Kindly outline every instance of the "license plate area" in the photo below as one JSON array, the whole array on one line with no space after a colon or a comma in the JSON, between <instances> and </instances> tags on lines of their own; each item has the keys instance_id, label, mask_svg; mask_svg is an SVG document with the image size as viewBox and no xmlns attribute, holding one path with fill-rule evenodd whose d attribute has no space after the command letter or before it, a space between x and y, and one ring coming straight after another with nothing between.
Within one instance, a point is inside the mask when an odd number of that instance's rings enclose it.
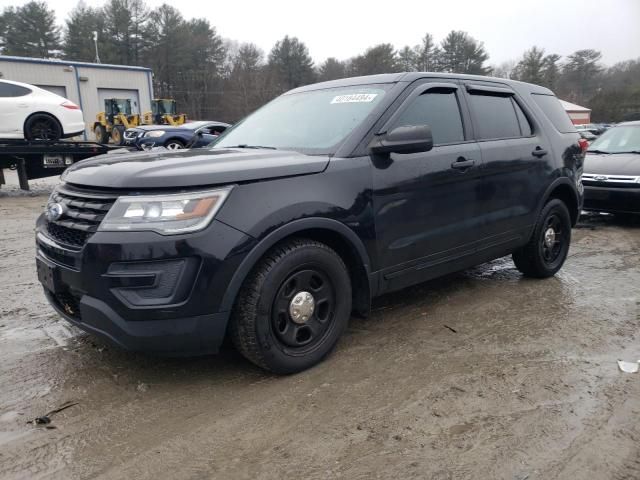
<instances>
[{"instance_id":1,"label":"license plate area","mask_svg":"<svg viewBox=\"0 0 640 480\"><path fill-rule=\"evenodd\" d=\"M40 282L47 290L53 293L58 293L60 281L59 278L59 271L58 267L38 257L36 259L37 274Z\"/></svg>"}]
</instances>

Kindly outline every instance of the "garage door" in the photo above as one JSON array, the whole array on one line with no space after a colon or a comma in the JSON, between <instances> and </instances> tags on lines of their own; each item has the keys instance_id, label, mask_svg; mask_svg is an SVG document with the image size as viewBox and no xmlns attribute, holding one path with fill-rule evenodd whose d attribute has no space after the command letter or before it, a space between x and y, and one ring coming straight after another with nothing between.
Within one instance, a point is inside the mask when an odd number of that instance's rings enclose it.
<instances>
[{"instance_id":1,"label":"garage door","mask_svg":"<svg viewBox=\"0 0 640 480\"><path fill-rule=\"evenodd\" d=\"M104 108L104 100L111 98L125 99L129 99L131 102L132 113L140 113L139 95L138 90L118 89L102 89L98 88L99 105L101 110L105 109Z\"/></svg>"},{"instance_id":2,"label":"garage door","mask_svg":"<svg viewBox=\"0 0 640 480\"><path fill-rule=\"evenodd\" d=\"M67 98L66 87L64 86L41 85L40 85L35 85L38 87L65 98Z\"/></svg>"}]
</instances>

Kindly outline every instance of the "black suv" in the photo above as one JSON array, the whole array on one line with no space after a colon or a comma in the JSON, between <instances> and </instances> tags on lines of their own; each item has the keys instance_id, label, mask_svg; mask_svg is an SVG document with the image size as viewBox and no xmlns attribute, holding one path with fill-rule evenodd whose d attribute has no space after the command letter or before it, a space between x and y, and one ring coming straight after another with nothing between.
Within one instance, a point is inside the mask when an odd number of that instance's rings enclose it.
<instances>
[{"instance_id":1,"label":"black suv","mask_svg":"<svg viewBox=\"0 0 640 480\"><path fill-rule=\"evenodd\" d=\"M564 263L582 202L581 172L584 155L579 136L553 93L542 87L500 79L448 74L404 73L345 79L302 87L282 95L225 132L210 149L195 151L155 151L103 156L78 163L67 170L36 225L38 275L51 305L71 323L127 348L176 355L216 352L227 334L247 359L272 372L291 373L313 366L333 349L352 313L367 315L372 297L510 254L524 275L542 278L554 275Z\"/></svg>"}]
</instances>

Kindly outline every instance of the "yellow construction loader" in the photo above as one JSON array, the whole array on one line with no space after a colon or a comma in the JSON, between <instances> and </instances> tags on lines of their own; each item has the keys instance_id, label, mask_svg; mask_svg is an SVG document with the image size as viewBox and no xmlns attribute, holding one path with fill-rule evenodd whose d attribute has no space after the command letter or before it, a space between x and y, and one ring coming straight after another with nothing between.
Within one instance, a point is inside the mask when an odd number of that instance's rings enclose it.
<instances>
[{"instance_id":1,"label":"yellow construction loader","mask_svg":"<svg viewBox=\"0 0 640 480\"><path fill-rule=\"evenodd\" d=\"M105 144L108 143L110 138L114 144L119 145L123 144L124 138L124 133L126 129L140 125L140 115L132 113L131 104L131 99L126 99L111 98L104 101L105 107L105 111L98 113L93 128L94 135L97 142Z\"/></svg>"},{"instance_id":2,"label":"yellow construction loader","mask_svg":"<svg viewBox=\"0 0 640 480\"><path fill-rule=\"evenodd\" d=\"M143 113L143 124L154 125L181 125L185 123L187 119L186 114L178 114L176 101L172 99L152 99L152 111Z\"/></svg>"}]
</instances>

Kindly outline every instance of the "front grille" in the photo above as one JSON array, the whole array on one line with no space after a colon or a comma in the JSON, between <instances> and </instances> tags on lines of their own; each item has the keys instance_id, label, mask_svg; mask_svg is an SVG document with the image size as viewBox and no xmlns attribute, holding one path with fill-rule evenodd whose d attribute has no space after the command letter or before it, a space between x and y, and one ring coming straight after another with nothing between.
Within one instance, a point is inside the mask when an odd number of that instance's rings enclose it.
<instances>
[{"instance_id":1,"label":"front grille","mask_svg":"<svg viewBox=\"0 0 640 480\"><path fill-rule=\"evenodd\" d=\"M126 130L124 134L124 138L128 140L134 140L138 136L140 132L131 130Z\"/></svg>"},{"instance_id":2,"label":"front grille","mask_svg":"<svg viewBox=\"0 0 640 480\"><path fill-rule=\"evenodd\" d=\"M55 189L49 201L62 205L62 215L56 220L48 220L46 225L47 235L56 242L74 248L81 248L95 232L117 198L117 195L92 192L63 186Z\"/></svg>"},{"instance_id":3,"label":"front grille","mask_svg":"<svg viewBox=\"0 0 640 480\"><path fill-rule=\"evenodd\" d=\"M615 175L591 174L585 173L582 176L582 181L586 184L602 185L604 186L613 184L612 186L618 185L623 186L629 186L638 185L640 182L640 177L636 176Z\"/></svg>"}]
</instances>

